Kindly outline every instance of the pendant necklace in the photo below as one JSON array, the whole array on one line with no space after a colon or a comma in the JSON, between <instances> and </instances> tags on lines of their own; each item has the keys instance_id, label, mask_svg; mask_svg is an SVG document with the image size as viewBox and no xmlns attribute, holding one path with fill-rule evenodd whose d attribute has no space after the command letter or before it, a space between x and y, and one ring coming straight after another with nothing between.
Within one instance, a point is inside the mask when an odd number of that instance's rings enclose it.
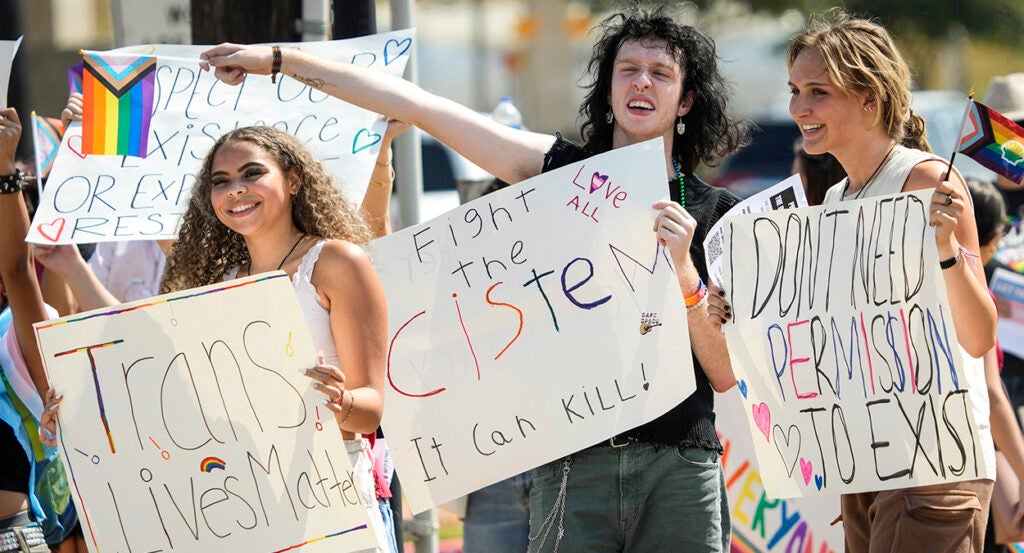
<instances>
[{"instance_id":1,"label":"pendant necklace","mask_svg":"<svg viewBox=\"0 0 1024 553\"><path fill-rule=\"evenodd\" d=\"M281 261L275 270L281 270L284 264L294 251L301 242L307 235L305 232L296 241L288 252ZM252 263L251 256L247 266L247 272L248 276L252 276L251 267Z\"/></svg>"}]
</instances>

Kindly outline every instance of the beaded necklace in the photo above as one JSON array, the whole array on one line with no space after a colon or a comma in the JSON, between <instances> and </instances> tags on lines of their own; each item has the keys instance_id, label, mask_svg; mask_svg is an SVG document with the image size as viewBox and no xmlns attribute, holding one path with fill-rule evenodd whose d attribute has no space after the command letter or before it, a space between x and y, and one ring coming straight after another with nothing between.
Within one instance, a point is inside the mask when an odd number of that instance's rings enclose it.
<instances>
[{"instance_id":1,"label":"beaded necklace","mask_svg":"<svg viewBox=\"0 0 1024 553\"><path fill-rule=\"evenodd\" d=\"M685 198L685 185L684 176L678 163L675 159L672 159L672 163L676 173L677 180L679 184L680 199L679 204L684 208L686 207Z\"/></svg>"}]
</instances>

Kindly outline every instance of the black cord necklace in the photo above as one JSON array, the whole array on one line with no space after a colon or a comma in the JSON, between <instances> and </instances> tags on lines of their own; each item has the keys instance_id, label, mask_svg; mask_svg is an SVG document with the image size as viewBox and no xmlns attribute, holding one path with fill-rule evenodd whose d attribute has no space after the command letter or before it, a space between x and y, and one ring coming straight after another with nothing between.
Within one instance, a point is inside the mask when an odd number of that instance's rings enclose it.
<instances>
[{"instance_id":1,"label":"black cord necklace","mask_svg":"<svg viewBox=\"0 0 1024 553\"><path fill-rule=\"evenodd\" d=\"M679 204L684 208L686 207L685 198L685 183L684 176L678 163L675 159L672 159L672 163L675 170L678 183L679 183L680 199Z\"/></svg>"},{"instance_id":2,"label":"black cord necklace","mask_svg":"<svg viewBox=\"0 0 1024 553\"><path fill-rule=\"evenodd\" d=\"M303 233L293 245L291 248L281 261L275 270L280 270L284 264L294 251L301 242L307 235L306 233ZM251 268L252 262L250 255L250 259L247 265L247 276L252 276Z\"/></svg>"},{"instance_id":3,"label":"black cord necklace","mask_svg":"<svg viewBox=\"0 0 1024 553\"><path fill-rule=\"evenodd\" d=\"M886 154L869 177L863 186L855 193L851 199L859 199L864 190L871 184L881 169L885 164L894 150L897 143L894 141L890 147ZM847 177L846 191L848 191L850 183L849 177ZM844 198L846 195L844 190L844 192Z\"/></svg>"}]
</instances>

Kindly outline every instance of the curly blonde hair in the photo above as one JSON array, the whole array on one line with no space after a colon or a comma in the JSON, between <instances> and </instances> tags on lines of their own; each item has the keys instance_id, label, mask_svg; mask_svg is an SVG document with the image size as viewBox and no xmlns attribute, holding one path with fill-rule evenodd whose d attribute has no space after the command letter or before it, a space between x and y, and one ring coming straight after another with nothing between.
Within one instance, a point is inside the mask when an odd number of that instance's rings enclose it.
<instances>
[{"instance_id":1,"label":"curly blonde hair","mask_svg":"<svg viewBox=\"0 0 1024 553\"><path fill-rule=\"evenodd\" d=\"M887 30L877 23L852 16L839 8L834 8L812 19L805 30L790 39L787 51L787 67L791 71L798 56L805 48L811 48L820 54L825 63L830 81L848 96L865 91L875 98L878 106L874 124L883 126L889 135L905 146L930 152L923 116L911 112L911 74L907 63Z\"/></svg>"},{"instance_id":2,"label":"curly blonde hair","mask_svg":"<svg viewBox=\"0 0 1024 553\"><path fill-rule=\"evenodd\" d=\"M238 128L220 137L206 156L193 188L187 209L184 215L177 242L172 246L161 288L161 293L202 286L221 281L228 268L248 263L249 254L243 237L223 224L217 217L211 202L212 168L214 157L226 143L239 141L253 144L275 158L283 173L294 172L300 185L292 200L291 217L297 229L313 237L344 240L363 245L371 239L369 229L356 209L345 200L320 162L293 136L267 125Z\"/></svg>"}]
</instances>

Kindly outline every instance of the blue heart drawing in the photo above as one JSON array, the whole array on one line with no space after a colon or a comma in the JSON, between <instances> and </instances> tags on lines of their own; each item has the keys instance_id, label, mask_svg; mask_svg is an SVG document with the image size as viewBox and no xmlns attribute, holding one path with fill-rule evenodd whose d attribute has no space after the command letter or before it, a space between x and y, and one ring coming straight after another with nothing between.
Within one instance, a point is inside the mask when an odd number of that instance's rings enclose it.
<instances>
[{"instance_id":1,"label":"blue heart drawing","mask_svg":"<svg viewBox=\"0 0 1024 553\"><path fill-rule=\"evenodd\" d=\"M408 37L400 41L391 38L385 43L384 52L385 65L389 65L407 52L412 44L412 37ZM393 45L397 51L390 50Z\"/></svg>"},{"instance_id":2,"label":"blue heart drawing","mask_svg":"<svg viewBox=\"0 0 1024 553\"><path fill-rule=\"evenodd\" d=\"M819 491L822 489L823 485L823 477L819 475L814 475L814 478L816 486Z\"/></svg>"},{"instance_id":3,"label":"blue heart drawing","mask_svg":"<svg viewBox=\"0 0 1024 553\"><path fill-rule=\"evenodd\" d=\"M376 63L377 57L375 53L369 52L362 52L354 55L353 56L350 63L354 65L361 65L365 67L370 67ZM368 62L363 61L361 62L356 62L361 58L369 58Z\"/></svg>"},{"instance_id":4,"label":"blue heart drawing","mask_svg":"<svg viewBox=\"0 0 1024 553\"><path fill-rule=\"evenodd\" d=\"M354 137L352 145L352 153L354 154L358 153L379 143L382 139L382 135L370 132L369 130L364 128L359 130ZM362 144L359 143L364 134L366 138Z\"/></svg>"},{"instance_id":5,"label":"blue heart drawing","mask_svg":"<svg viewBox=\"0 0 1024 553\"><path fill-rule=\"evenodd\" d=\"M744 399L746 399L748 394L747 383L742 379L738 381L738 388Z\"/></svg>"}]
</instances>

